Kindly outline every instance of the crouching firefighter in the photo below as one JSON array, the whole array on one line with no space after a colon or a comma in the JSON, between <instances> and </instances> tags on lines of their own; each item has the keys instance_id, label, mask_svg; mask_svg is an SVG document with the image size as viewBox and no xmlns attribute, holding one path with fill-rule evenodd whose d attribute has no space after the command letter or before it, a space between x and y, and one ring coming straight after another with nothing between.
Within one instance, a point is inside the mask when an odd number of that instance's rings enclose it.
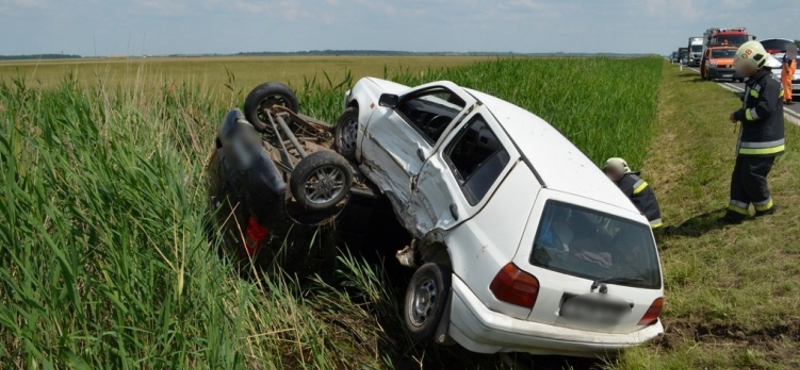
<instances>
[{"instance_id":1,"label":"crouching firefighter","mask_svg":"<svg viewBox=\"0 0 800 370\"><path fill-rule=\"evenodd\" d=\"M614 182L631 201L636 207L649 221L652 229L658 229L662 227L662 221L659 206L654 192L647 182L642 179L639 172L632 172L628 166L627 162L621 158L611 158L604 164L604 171L610 180Z\"/></svg>"},{"instance_id":2,"label":"crouching firefighter","mask_svg":"<svg viewBox=\"0 0 800 370\"><path fill-rule=\"evenodd\" d=\"M784 122L783 105L784 91L781 83L768 69L764 68L768 55L763 46L758 41L751 41L742 45L735 54L734 66L741 74L749 78L743 98L743 107L730 115L731 123L741 122L735 166L732 175L730 201L727 213L720 221L724 223L741 223L750 216L749 205L753 204L757 217L774 213L777 209L770 194L767 179L776 157L784 152Z\"/></svg>"}]
</instances>

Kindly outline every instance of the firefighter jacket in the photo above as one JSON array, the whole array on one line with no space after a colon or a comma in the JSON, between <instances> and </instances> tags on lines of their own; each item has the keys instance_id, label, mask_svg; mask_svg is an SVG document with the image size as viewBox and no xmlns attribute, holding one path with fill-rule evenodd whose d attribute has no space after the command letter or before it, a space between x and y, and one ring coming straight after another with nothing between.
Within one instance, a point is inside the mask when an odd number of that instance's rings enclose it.
<instances>
[{"instance_id":1,"label":"firefighter jacket","mask_svg":"<svg viewBox=\"0 0 800 370\"><path fill-rule=\"evenodd\" d=\"M638 173L626 173L617 183L618 186L637 208L649 221L652 228L655 229L662 226L662 221L659 206L655 194L649 184L639 177Z\"/></svg>"},{"instance_id":2,"label":"firefighter jacket","mask_svg":"<svg viewBox=\"0 0 800 370\"><path fill-rule=\"evenodd\" d=\"M737 149L738 155L764 156L777 156L785 151L784 139L783 88L781 83L769 70L763 69L746 82L746 89L743 98L743 107L732 115L742 124Z\"/></svg>"}]
</instances>

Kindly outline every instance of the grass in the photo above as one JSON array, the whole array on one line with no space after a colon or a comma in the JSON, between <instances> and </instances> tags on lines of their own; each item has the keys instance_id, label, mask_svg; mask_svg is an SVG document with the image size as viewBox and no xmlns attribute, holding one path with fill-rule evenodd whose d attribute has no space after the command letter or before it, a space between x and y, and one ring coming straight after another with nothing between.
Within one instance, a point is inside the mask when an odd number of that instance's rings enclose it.
<instances>
[{"instance_id":1,"label":"grass","mask_svg":"<svg viewBox=\"0 0 800 370\"><path fill-rule=\"evenodd\" d=\"M202 216L206 205L201 173L215 131L225 109L242 103L242 92L262 79L219 67L208 72L208 82L186 74L167 82L155 66L149 70L156 78L130 77L134 87L92 82L96 75L79 71L37 83L36 78L16 79L5 70L0 88L0 257L0 361L5 367L74 368L197 368L311 369L388 368L504 368L496 356L473 355L460 348L419 345L411 342L400 331L396 285L383 269L344 249L339 257L337 286L285 276L239 278L232 263L217 258L202 235ZM725 205L735 137L725 117L738 105L736 97L712 84L695 83L695 75L680 72L656 59L509 59L446 67L389 69L381 67L290 80L299 91L302 112L332 121L338 115L343 91L362 74L386 75L408 84L444 78L499 96L544 117L574 141L598 163L609 156L625 156L656 189L667 223L680 226L677 233L660 241L668 297L664 318L668 333L663 340L629 351L609 367L617 369L797 368L800 293L797 232L800 220L791 210L800 207L796 185L800 177L800 156L791 150L778 163L771 177L775 200L784 208L780 215L733 227L715 228L713 219ZM564 359L536 359L537 368L562 368ZM797 127L787 127L789 141L799 133Z\"/></svg>"},{"instance_id":2,"label":"grass","mask_svg":"<svg viewBox=\"0 0 800 370\"><path fill-rule=\"evenodd\" d=\"M774 199L782 208L778 215L731 227L718 228L713 220L722 215L727 204L730 174L733 166L736 138L733 126L725 118L741 104L737 97L713 84L701 83L695 73L666 66L660 89L661 100L655 126L657 133L654 145L646 162L644 176L655 186L666 222L678 227L676 235L665 237L660 243L667 293L666 311L663 315L668 334L662 341L627 353L618 368L623 369L746 369L795 369L800 367L800 315L797 310L800 305L800 243L797 239L800 222L796 212L800 204L796 185L800 179L800 155L789 145L789 151L779 159L769 177ZM786 135L789 142L800 133L798 127L786 122Z\"/></svg>"}]
</instances>

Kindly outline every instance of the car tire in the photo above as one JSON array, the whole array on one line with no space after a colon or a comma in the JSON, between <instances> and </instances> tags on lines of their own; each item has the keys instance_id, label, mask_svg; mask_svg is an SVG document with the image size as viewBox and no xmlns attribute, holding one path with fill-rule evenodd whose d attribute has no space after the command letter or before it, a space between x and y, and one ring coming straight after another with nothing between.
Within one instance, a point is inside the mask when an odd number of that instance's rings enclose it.
<instances>
[{"instance_id":1,"label":"car tire","mask_svg":"<svg viewBox=\"0 0 800 370\"><path fill-rule=\"evenodd\" d=\"M330 209L346 198L349 193L353 180L353 169L345 158L335 152L326 150L309 154L293 170L290 182L290 188L295 201L304 209L311 211L324 211Z\"/></svg>"},{"instance_id":2,"label":"car tire","mask_svg":"<svg viewBox=\"0 0 800 370\"><path fill-rule=\"evenodd\" d=\"M335 147L338 153L349 160L356 160L358 124L359 113L357 107L348 107L338 119L334 134Z\"/></svg>"},{"instance_id":3,"label":"car tire","mask_svg":"<svg viewBox=\"0 0 800 370\"><path fill-rule=\"evenodd\" d=\"M451 274L449 268L433 263L427 263L417 270L409 283L405 298L403 314L405 327L410 337L417 341L433 341L440 323L445 312L451 286Z\"/></svg>"},{"instance_id":4,"label":"car tire","mask_svg":"<svg viewBox=\"0 0 800 370\"><path fill-rule=\"evenodd\" d=\"M281 105L286 107L297 114L299 105L297 97L290 87L284 84L276 82L268 82L258 86L251 91L246 98L244 108L245 118L257 129L262 132L272 131L272 127L263 110L276 105Z\"/></svg>"}]
</instances>

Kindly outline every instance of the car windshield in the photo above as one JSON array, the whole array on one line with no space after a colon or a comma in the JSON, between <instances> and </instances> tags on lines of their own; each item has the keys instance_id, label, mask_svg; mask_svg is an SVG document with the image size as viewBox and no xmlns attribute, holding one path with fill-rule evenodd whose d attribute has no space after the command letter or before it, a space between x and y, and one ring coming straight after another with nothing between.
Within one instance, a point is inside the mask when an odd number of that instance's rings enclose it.
<instances>
[{"instance_id":1,"label":"car windshield","mask_svg":"<svg viewBox=\"0 0 800 370\"><path fill-rule=\"evenodd\" d=\"M691 51L694 52L701 52L702 50L702 45L694 45L691 47Z\"/></svg>"},{"instance_id":2,"label":"car windshield","mask_svg":"<svg viewBox=\"0 0 800 370\"><path fill-rule=\"evenodd\" d=\"M745 35L724 35L722 36L717 36L713 44L718 45L722 45L739 46L743 44L748 41L749 41L749 37Z\"/></svg>"},{"instance_id":3,"label":"car windshield","mask_svg":"<svg viewBox=\"0 0 800 370\"><path fill-rule=\"evenodd\" d=\"M609 281L619 285L655 289L661 288L660 269L655 246L650 228L646 225L578 206L551 200L546 205L536 236L530 261L535 266L595 281Z\"/></svg>"},{"instance_id":4,"label":"car windshield","mask_svg":"<svg viewBox=\"0 0 800 370\"><path fill-rule=\"evenodd\" d=\"M721 50L713 50L711 55L715 58L732 58L735 56L736 50L734 49L725 49Z\"/></svg>"}]
</instances>

